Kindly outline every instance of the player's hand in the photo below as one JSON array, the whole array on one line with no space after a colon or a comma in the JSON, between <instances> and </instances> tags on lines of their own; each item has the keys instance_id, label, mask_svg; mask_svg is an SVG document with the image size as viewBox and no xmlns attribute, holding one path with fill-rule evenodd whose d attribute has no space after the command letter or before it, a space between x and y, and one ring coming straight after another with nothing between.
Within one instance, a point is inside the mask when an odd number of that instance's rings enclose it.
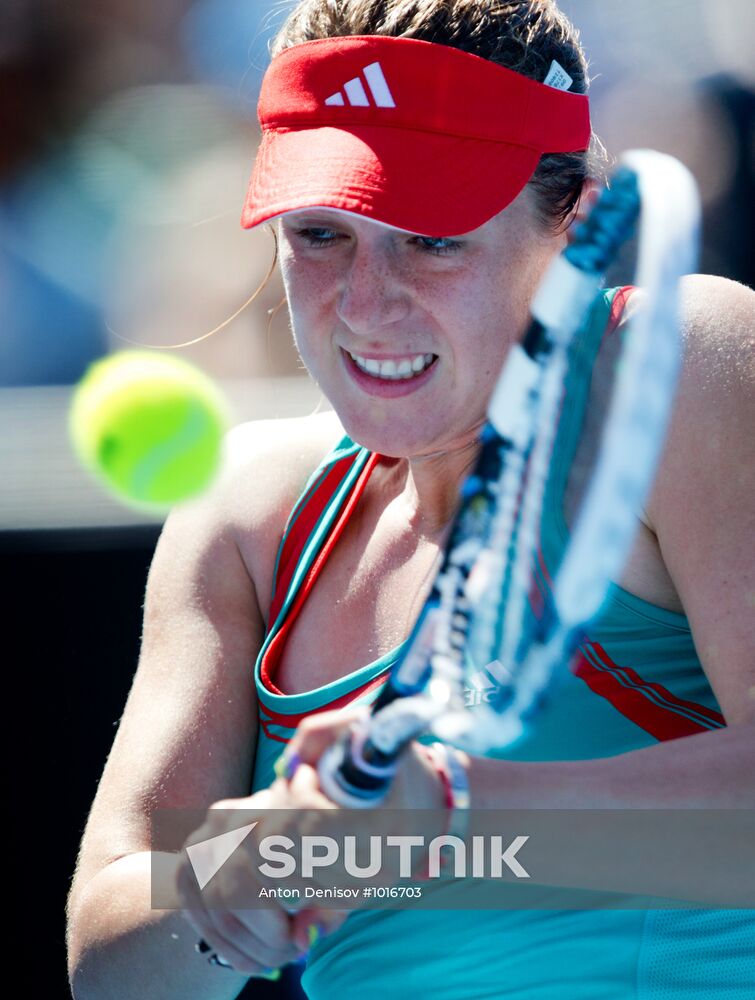
<instances>
[{"instance_id":1,"label":"player's hand","mask_svg":"<svg viewBox=\"0 0 755 1000\"><path fill-rule=\"evenodd\" d=\"M240 973L252 976L266 976L299 957L303 950L294 940L292 918L281 906L252 910L234 906L233 900L241 885L244 892L254 893L255 872L250 852L241 844L212 878L210 890L200 891L194 871L186 855L182 856L176 876L176 887L186 918L196 931L198 941L202 940L224 962ZM247 798L218 801L208 812L204 823L189 839L192 844L229 832L228 815L221 810L244 808L252 815L256 809L265 814L270 797L266 789Z\"/></svg>"},{"instance_id":2,"label":"player's hand","mask_svg":"<svg viewBox=\"0 0 755 1000\"><path fill-rule=\"evenodd\" d=\"M370 835L424 835L428 840L444 831L446 818L444 793L438 773L421 746L413 742L402 756L388 795L376 808L367 810L346 809L329 803L330 813L322 812L323 830L314 832L356 835L360 844L366 843ZM276 769L280 776L270 791L281 792L284 785L299 808L307 808L309 803L322 803L325 793L320 784L318 766L323 755L337 741L344 738L353 727L364 722L367 712L363 707L346 711L323 712L303 720L289 744ZM295 916L296 940L300 940L304 927L314 924L327 927L328 919L335 912L329 908L312 906ZM328 888L343 882L344 886L355 887L354 877L344 874L337 866L316 872L310 884ZM403 877L399 870L398 852L383 852L379 881L385 885L394 885ZM427 861L418 847L415 873L424 873ZM358 858L358 863L362 864L367 860Z\"/></svg>"},{"instance_id":3,"label":"player's hand","mask_svg":"<svg viewBox=\"0 0 755 1000\"><path fill-rule=\"evenodd\" d=\"M317 768L322 754L366 715L363 709L322 713L304 720L289 744L278 769L279 776L271 787L248 797L218 801L208 812L204 824L189 838L193 844L229 832L227 809L244 809L246 823L260 815L260 830L253 830L212 878L210 899L200 891L188 857L180 865L176 883L186 916L202 939L236 971L249 975L264 975L295 959L309 949L314 937L330 933L344 921L350 911L269 898L267 908L251 909L238 905L239 893L242 899L258 899L262 888L279 888L282 882L263 878L259 872L259 841L262 836L279 835L297 841L300 833L334 833L347 822L351 833L366 825L371 833L378 833L384 810L412 810L406 817L415 817L418 810L442 810L443 800L437 773L415 744L404 755L383 807L369 814L346 810L332 802L321 789ZM323 872L323 885L331 886L339 880L336 872ZM395 817L385 832L421 832L410 825L406 830L396 830Z\"/></svg>"},{"instance_id":4,"label":"player's hand","mask_svg":"<svg viewBox=\"0 0 755 1000\"><path fill-rule=\"evenodd\" d=\"M344 737L356 725L363 723L369 713L365 707L355 707L349 710L324 712L303 719L286 749L277 770L285 778L291 778L302 765L317 770L321 758L331 745ZM410 744L400 759L398 769L388 794L379 806L384 809L442 810L444 806L443 790L436 771L417 742Z\"/></svg>"},{"instance_id":5,"label":"player's hand","mask_svg":"<svg viewBox=\"0 0 755 1000\"><path fill-rule=\"evenodd\" d=\"M266 975L299 957L308 950L316 937L330 932L347 918L347 911L327 910L315 913L302 909L295 913L296 903L269 895L260 908L250 908L250 902L261 899L261 889L280 889L281 881L262 877L259 870L259 841L264 836L278 835L298 839L300 816L317 817L336 807L322 794L312 768L302 767L292 781L278 780L269 788L247 797L217 801L207 812L204 823L188 839L192 844L217 838L240 825L229 821L228 810L244 810L244 824L260 819L259 829L253 829L213 876L211 882L201 892L189 857L183 854L176 876L176 886L185 916L195 929L199 939L236 971L248 975Z\"/></svg>"}]
</instances>

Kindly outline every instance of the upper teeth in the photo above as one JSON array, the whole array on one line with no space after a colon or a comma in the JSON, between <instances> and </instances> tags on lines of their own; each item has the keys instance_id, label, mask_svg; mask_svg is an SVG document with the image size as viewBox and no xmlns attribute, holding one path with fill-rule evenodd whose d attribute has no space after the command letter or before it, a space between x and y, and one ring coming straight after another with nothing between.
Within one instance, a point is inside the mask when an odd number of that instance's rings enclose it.
<instances>
[{"instance_id":1,"label":"upper teeth","mask_svg":"<svg viewBox=\"0 0 755 1000\"><path fill-rule=\"evenodd\" d=\"M408 379L423 371L431 364L435 356L431 353L417 355L411 358L406 358L399 361L393 360L380 361L366 358L354 354L350 355L356 364L367 373L385 379Z\"/></svg>"}]
</instances>

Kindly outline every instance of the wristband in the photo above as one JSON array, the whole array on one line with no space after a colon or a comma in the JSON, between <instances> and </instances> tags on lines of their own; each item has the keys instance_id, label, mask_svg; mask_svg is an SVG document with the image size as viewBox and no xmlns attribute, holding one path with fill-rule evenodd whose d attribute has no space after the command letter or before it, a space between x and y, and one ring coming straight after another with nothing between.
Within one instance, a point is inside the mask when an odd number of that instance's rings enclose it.
<instances>
[{"instance_id":1,"label":"wristband","mask_svg":"<svg viewBox=\"0 0 755 1000\"><path fill-rule=\"evenodd\" d=\"M444 805L447 811L446 824L442 836L455 836L464 839L467 829L470 798L467 772L456 749L445 744L436 742L430 746L419 744L427 759L433 766L440 779L444 794ZM424 881L429 878L429 871L426 865L422 872L416 874L415 878ZM449 859L444 855L441 860L441 867L445 867Z\"/></svg>"},{"instance_id":2,"label":"wristband","mask_svg":"<svg viewBox=\"0 0 755 1000\"><path fill-rule=\"evenodd\" d=\"M453 747L443 743L434 743L431 747L435 757L437 769L444 787L445 801L448 812L447 825L445 835L457 836L463 839L467 831L470 797L468 775L457 750Z\"/></svg>"}]
</instances>

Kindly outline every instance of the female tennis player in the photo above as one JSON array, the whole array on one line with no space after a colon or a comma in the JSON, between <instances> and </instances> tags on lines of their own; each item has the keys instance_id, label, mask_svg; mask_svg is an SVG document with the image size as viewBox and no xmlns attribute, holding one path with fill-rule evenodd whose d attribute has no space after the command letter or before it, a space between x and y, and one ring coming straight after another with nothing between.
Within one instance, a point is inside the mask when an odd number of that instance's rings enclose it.
<instances>
[{"instance_id":1,"label":"female tennis player","mask_svg":"<svg viewBox=\"0 0 755 1000\"><path fill-rule=\"evenodd\" d=\"M150 815L160 807L336 808L320 786L316 763L349 724L351 707L374 700L421 607L445 541L462 480L474 462L487 402L506 355L526 327L533 293L600 175L589 123L586 64L575 31L551 0L303 0L279 33L259 104L263 136L243 216L244 226L274 222L296 346L335 412L307 419L246 425L232 432L233 469L212 494L169 515L147 585L142 653L134 684L89 817L69 901L70 976L76 998L228 998L309 950L309 926L320 925L302 983L311 997L687 998L753 995L755 919L745 911L371 911L205 910L187 867L179 880L189 914L150 910ZM684 284L685 355L675 411L662 463L624 573L581 647L572 672L504 760L408 748L384 806L453 809L468 790L473 807L738 807L755 804L755 643L753 531L752 293L724 279L691 276ZM600 294L582 333L554 446L554 487L545 494L540 541L543 588L567 543L612 360L628 310L641 306L641 294L624 287ZM473 697L496 681L490 671Z\"/></svg>"}]
</instances>

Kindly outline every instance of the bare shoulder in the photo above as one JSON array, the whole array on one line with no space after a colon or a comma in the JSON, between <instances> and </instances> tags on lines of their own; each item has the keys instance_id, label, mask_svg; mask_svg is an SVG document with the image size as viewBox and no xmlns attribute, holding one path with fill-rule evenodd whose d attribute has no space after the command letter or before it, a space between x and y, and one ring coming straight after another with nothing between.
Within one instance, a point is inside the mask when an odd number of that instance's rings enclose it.
<instances>
[{"instance_id":1,"label":"bare shoulder","mask_svg":"<svg viewBox=\"0 0 755 1000\"><path fill-rule=\"evenodd\" d=\"M733 470L752 444L752 428L755 417L755 294L746 286L718 277L695 274L683 280L681 287L681 306L683 359L672 421L658 480L668 495L685 487L693 492L702 472L703 478ZM664 490L656 490L657 498L663 498ZM740 467L736 478L740 480L743 471Z\"/></svg>"},{"instance_id":2,"label":"bare shoulder","mask_svg":"<svg viewBox=\"0 0 755 1000\"><path fill-rule=\"evenodd\" d=\"M755 590L753 541L755 537L755 434L755 294L746 287L724 279L706 276L691 276L682 283L684 355L673 418L648 512L665 562L692 628L698 653L729 722L741 717L747 703L747 693L755 681L751 660L755 637L752 603Z\"/></svg>"},{"instance_id":3,"label":"bare shoulder","mask_svg":"<svg viewBox=\"0 0 755 1000\"><path fill-rule=\"evenodd\" d=\"M681 305L685 353L683 377L680 389L689 392L694 385L714 392L726 389L733 393L752 388L755 377L755 292L746 286L724 278L706 275L695 275L685 278L681 285Z\"/></svg>"},{"instance_id":4,"label":"bare shoulder","mask_svg":"<svg viewBox=\"0 0 755 1000\"><path fill-rule=\"evenodd\" d=\"M146 591L141 653L132 689L91 810L79 857L72 898L111 860L149 848L150 816L156 807L202 807L220 799L249 793L257 728L257 708L249 678L264 635L264 566L268 559L270 575L280 529L297 492L339 431L330 417L311 421L262 422L238 427L229 436L223 473L209 492L172 510L164 526L149 573Z\"/></svg>"},{"instance_id":5,"label":"bare shoulder","mask_svg":"<svg viewBox=\"0 0 755 1000\"><path fill-rule=\"evenodd\" d=\"M680 282L680 305L683 359L678 402L683 401L695 387L712 392L728 389L735 393L740 389L751 388L755 377L755 292L746 285L718 276L697 274L687 276ZM643 290L638 289L631 299L629 309L641 308L644 296Z\"/></svg>"},{"instance_id":6,"label":"bare shoulder","mask_svg":"<svg viewBox=\"0 0 755 1000\"><path fill-rule=\"evenodd\" d=\"M278 544L288 515L314 470L344 433L334 412L293 419L252 421L237 426L226 436L224 472L215 491L217 499L257 589L263 615L269 599L268 589Z\"/></svg>"},{"instance_id":7,"label":"bare shoulder","mask_svg":"<svg viewBox=\"0 0 755 1000\"><path fill-rule=\"evenodd\" d=\"M329 411L307 417L250 421L236 426L227 435L224 443L225 455L223 482L226 487L241 488L245 503L252 500L256 509L259 493L254 484L265 485L272 500L280 494L286 494L310 474L330 447L337 442L343 431L335 413Z\"/></svg>"}]
</instances>

